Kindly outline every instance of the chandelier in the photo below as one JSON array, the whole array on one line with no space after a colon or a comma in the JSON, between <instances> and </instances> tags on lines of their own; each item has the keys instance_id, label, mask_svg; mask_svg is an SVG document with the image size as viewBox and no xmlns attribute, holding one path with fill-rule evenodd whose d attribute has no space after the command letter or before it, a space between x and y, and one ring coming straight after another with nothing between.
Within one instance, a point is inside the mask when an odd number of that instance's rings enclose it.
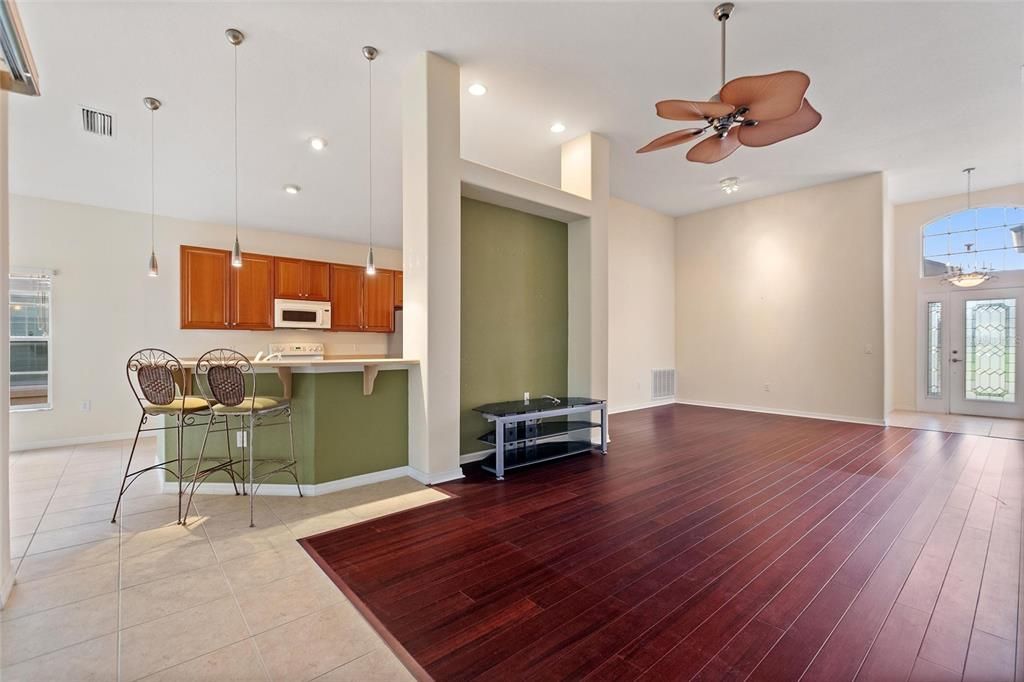
<instances>
[{"instance_id":1,"label":"chandelier","mask_svg":"<svg viewBox=\"0 0 1024 682\"><path fill-rule=\"evenodd\" d=\"M977 286L993 278L992 267L984 266L976 259L970 267L958 266L947 264L947 275L940 281L962 288L969 288ZM971 167L963 170L967 179L967 210L971 211L971 175L975 168ZM964 244L967 255L978 254L973 249L976 242L970 242ZM977 240L977 216L975 215L974 224L975 237Z\"/></svg>"}]
</instances>

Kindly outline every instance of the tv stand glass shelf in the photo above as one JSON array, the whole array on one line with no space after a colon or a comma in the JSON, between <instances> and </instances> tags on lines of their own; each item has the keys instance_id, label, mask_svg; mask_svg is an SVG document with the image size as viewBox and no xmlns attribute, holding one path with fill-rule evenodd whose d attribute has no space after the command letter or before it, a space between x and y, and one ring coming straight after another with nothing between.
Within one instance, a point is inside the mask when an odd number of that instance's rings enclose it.
<instances>
[{"instance_id":1,"label":"tv stand glass shelf","mask_svg":"<svg viewBox=\"0 0 1024 682\"><path fill-rule=\"evenodd\" d=\"M581 397L545 397L528 400L503 402L477 406L474 410L496 426L478 439L495 447L495 453L483 461L482 468L494 474L498 480L503 480L506 471L586 452L599 448L602 454L607 454L607 406L604 400ZM592 443L589 431L600 428L600 444ZM600 421L591 421L591 415L599 412Z\"/></svg>"}]
</instances>

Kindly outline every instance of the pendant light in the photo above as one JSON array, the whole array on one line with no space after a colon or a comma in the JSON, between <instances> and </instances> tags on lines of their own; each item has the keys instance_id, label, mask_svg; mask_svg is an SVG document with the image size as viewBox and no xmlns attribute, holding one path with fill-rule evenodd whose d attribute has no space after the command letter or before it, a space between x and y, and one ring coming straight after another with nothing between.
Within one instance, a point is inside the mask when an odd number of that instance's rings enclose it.
<instances>
[{"instance_id":1,"label":"pendant light","mask_svg":"<svg viewBox=\"0 0 1024 682\"><path fill-rule=\"evenodd\" d=\"M237 48L246 38L240 30L234 28L230 28L225 31L225 35L229 43L233 46L234 58L234 206L235 238L231 258L231 265L236 268L242 268L243 262L238 231L238 73Z\"/></svg>"},{"instance_id":2,"label":"pendant light","mask_svg":"<svg viewBox=\"0 0 1024 682\"><path fill-rule=\"evenodd\" d=\"M149 97L143 99L144 106L150 111L151 125L151 254L149 258L148 271L148 277L158 277L159 273L159 268L157 258L155 254L155 111L159 109L161 105L161 101L155 98Z\"/></svg>"},{"instance_id":3,"label":"pendant light","mask_svg":"<svg viewBox=\"0 0 1024 682\"><path fill-rule=\"evenodd\" d=\"M369 198L369 245L366 266L366 275L375 275L375 269L373 251L373 170L372 157L373 153L372 140L373 122L372 103L372 63L378 55L378 50L372 46L363 46L362 53L368 64L368 120L369 124L368 147Z\"/></svg>"},{"instance_id":4,"label":"pendant light","mask_svg":"<svg viewBox=\"0 0 1024 682\"><path fill-rule=\"evenodd\" d=\"M962 288L969 288L977 286L992 278L991 269L980 264L977 260L977 252L972 249L978 244L978 234L977 213L976 210L973 214L974 234L975 240L964 245L968 256L975 255L975 261L968 270L961 266L949 265L947 275L941 281ZM961 171L966 175L967 189L967 213L973 210L971 198L971 177L975 167L969 167Z\"/></svg>"}]
</instances>

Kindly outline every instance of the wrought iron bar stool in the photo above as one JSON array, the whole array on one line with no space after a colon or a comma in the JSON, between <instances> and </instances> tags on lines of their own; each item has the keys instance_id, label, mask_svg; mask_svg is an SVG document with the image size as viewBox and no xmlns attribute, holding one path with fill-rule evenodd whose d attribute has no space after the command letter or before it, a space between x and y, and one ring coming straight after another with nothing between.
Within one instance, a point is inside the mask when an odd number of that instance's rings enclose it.
<instances>
[{"instance_id":1,"label":"wrought iron bar stool","mask_svg":"<svg viewBox=\"0 0 1024 682\"><path fill-rule=\"evenodd\" d=\"M141 415L111 520L114 524L124 494L140 475L153 470L159 469L172 473L178 480L178 524L183 522L181 503L184 490L183 478L187 475L183 470L183 437L185 427L197 425L196 416L213 415L209 401L202 397L188 395L188 388L185 384L187 375L178 359L169 352L154 348L138 350L129 359L126 366L128 382L140 406ZM139 438L142 432L172 430L176 432L177 440L175 461L164 460L133 471L132 466ZM146 426L151 418L162 419L169 416L176 418L173 426Z\"/></svg>"},{"instance_id":2,"label":"wrought iron bar stool","mask_svg":"<svg viewBox=\"0 0 1024 682\"><path fill-rule=\"evenodd\" d=\"M300 498L302 493L297 476L290 400L283 397L256 395L256 373L251 361L242 353L229 349L216 349L203 354L196 363L197 382L204 396L210 402L213 415L208 422L207 438L216 421L223 417L225 431L230 432L230 417L239 417L239 427L246 435L242 449L242 491L250 496L250 527L254 527L254 499L260 485L275 474L288 473L294 480ZM254 433L256 427L289 426L289 457L254 458ZM197 467L190 489L185 511L186 521L191 505L192 498L200 484L219 467L211 467L203 472ZM246 455L248 459L248 474L249 488L246 492ZM200 465L205 450L206 438L200 454Z\"/></svg>"}]
</instances>

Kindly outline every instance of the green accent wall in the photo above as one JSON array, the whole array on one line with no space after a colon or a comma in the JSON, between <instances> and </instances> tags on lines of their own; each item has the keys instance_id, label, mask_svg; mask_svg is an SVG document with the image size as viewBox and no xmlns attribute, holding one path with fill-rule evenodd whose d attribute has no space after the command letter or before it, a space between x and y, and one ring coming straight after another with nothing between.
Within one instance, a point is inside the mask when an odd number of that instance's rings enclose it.
<instances>
[{"instance_id":1,"label":"green accent wall","mask_svg":"<svg viewBox=\"0 0 1024 682\"><path fill-rule=\"evenodd\" d=\"M320 483L408 465L408 372L404 370L381 370L377 376L372 396L363 396L361 372L293 373L292 397L294 442L300 482L304 484ZM274 422L285 422L283 426L258 427L254 437L256 458L288 456L288 429L286 420L277 417ZM196 457L200 450L206 423L206 418L198 418L199 425L186 429L184 457ZM257 378L258 393L262 395L282 395L281 384L275 373L258 373ZM207 446L207 456L223 458L227 447L225 433L212 433ZM166 432L165 459L176 457L174 430ZM294 480L287 474L279 474L266 481L272 483L290 483ZM229 482L227 475L217 473L207 481ZM240 456L231 433L231 448L235 457ZM238 430L239 418L231 417L232 429ZM223 429L221 421L214 429ZM175 480L173 476L167 475L165 480Z\"/></svg>"},{"instance_id":2,"label":"green accent wall","mask_svg":"<svg viewBox=\"0 0 1024 682\"><path fill-rule=\"evenodd\" d=\"M544 394L563 395L567 392L568 352L568 286L567 275L568 237L567 224L463 197L461 205L461 411L460 440L462 455L489 448L476 439L492 427L471 408L484 403L521 398L525 390L537 397Z\"/></svg>"}]
</instances>

